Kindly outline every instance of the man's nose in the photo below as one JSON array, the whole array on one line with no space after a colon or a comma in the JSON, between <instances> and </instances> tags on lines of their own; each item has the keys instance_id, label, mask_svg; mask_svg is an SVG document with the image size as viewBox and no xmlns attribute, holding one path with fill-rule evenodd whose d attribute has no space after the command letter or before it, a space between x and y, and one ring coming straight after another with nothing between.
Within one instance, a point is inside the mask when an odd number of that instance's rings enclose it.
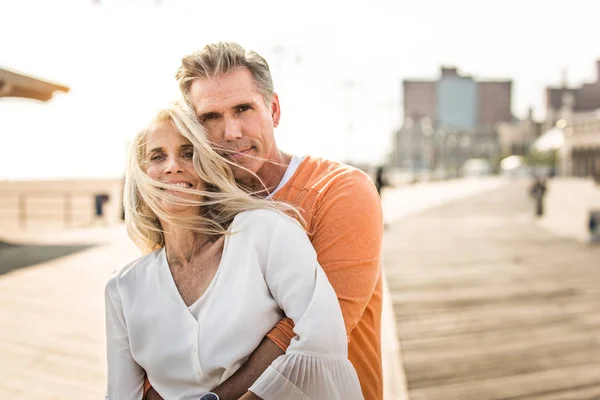
<instances>
[{"instance_id":1,"label":"man's nose","mask_svg":"<svg viewBox=\"0 0 600 400\"><path fill-rule=\"evenodd\" d=\"M231 141L242 138L241 124L239 120L235 118L225 118L224 135L224 140Z\"/></svg>"}]
</instances>

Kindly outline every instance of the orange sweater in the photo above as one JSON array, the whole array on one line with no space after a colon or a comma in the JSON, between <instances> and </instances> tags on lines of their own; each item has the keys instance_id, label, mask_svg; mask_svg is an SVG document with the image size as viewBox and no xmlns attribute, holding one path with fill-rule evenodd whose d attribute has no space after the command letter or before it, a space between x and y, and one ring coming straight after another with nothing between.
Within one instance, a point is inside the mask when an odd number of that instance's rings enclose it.
<instances>
[{"instance_id":1,"label":"orange sweater","mask_svg":"<svg viewBox=\"0 0 600 400\"><path fill-rule=\"evenodd\" d=\"M274 195L274 199L287 202L298 207L306 221L310 239L317 253L318 260L328 277L339 299L348 335L349 345L349 358L357 371L365 400L381 400L383 396L380 335L382 302L381 247L383 232L383 222L380 200L375 188L368 176L356 169L337 163L313 157L306 157L288 182ZM266 336L285 351L294 335L292 320L284 319Z\"/></svg>"}]
</instances>

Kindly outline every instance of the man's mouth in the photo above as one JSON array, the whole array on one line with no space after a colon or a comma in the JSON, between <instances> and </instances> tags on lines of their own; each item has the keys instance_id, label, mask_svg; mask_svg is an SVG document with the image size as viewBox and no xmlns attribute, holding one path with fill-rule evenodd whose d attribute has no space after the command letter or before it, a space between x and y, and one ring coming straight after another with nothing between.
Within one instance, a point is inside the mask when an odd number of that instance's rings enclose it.
<instances>
[{"instance_id":1,"label":"man's mouth","mask_svg":"<svg viewBox=\"0 0 600 400\"><path fill-rule=\"evenodd\" d=\"M251 152L253 148L249 146L249 148L238 150L233 150L227 153L227 157L235 161L239 160L247 156Z\"/></svg>"}]
</instances>

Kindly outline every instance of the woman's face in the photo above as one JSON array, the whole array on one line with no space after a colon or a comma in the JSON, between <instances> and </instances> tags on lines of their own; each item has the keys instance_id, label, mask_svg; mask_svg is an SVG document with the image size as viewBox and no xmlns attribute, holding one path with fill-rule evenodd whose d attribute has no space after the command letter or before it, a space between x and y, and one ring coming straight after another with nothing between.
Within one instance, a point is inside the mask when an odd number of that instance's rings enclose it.
<instances>
[{"instance_id":1,"label":"woman's face","mask_svg":"<svg viewBox=\"0 0 600 400\"><path fill-rule=\"evenodd\" d=\"M204 184L199 178L193 166L193 158L194 150L192 144L178 132L169 121L156 124L147 136L143 163L145 172L151 179L178 187L204 190ZM197 207L173 204L165 200L160 201L166 212L179 214L184 213L196 214ZM191 200L195 199L200 200L197 196L175 190L161 189L174 196Z\"/></svg>"}]
</instances>

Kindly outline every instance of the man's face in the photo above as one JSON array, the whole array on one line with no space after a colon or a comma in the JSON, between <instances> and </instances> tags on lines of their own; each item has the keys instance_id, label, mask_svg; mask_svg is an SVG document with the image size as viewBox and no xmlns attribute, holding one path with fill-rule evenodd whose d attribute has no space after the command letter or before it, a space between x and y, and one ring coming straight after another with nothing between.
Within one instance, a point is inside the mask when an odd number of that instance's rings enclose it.
<instances>
[{"instance_id":1,"label":"man's face","mask_svg":"<svg viewBox=\"0 0 600 400\"><path fill-rule=\"evenodd\" d=\"M279 123L280 109L277 95L267 104L255 84L250 71L246 68L240 68L213 80L199 78L193 81L190 89L189 98L201 123L206 128L216 150L221 154L236 164L244 167L261 177L261 170L268 160L277 160L277 149L274 138L274 128ZM249 174L243 170L234 168L234 175L237 180L244 180Z\"/></svg>"}]
</instances>

